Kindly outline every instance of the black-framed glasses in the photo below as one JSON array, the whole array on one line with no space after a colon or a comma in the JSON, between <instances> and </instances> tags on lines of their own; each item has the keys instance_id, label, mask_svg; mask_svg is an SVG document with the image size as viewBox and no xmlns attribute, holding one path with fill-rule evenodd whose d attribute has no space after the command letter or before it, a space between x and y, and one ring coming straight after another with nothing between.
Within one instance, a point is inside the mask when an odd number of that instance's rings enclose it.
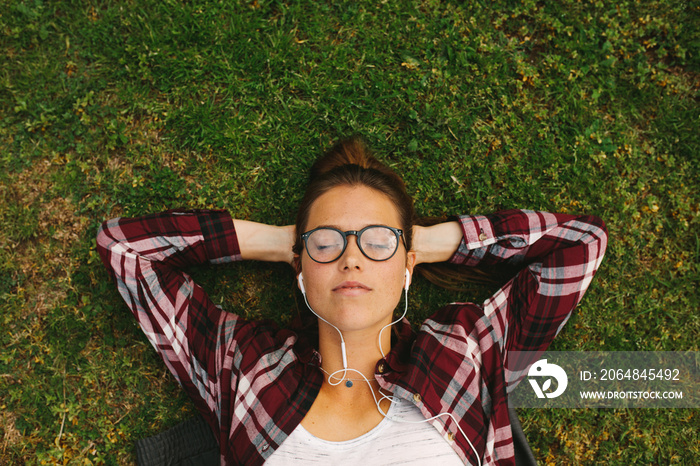
<instances>
[{"instance_id":1,"label":"black-framed glasses","mask_svg":"<svg viewBox=\"0 0 700 466\"><path fill-rule=\"evenodd\" d=\"M330 227L320 227L301 234L306 250L313 261L320 263L330 263L341 257L347 247L348 242L347 235L355 235L357 239L357 244L361 252L368 258L374 261L385 261L393 257L398 248L399 238L403 236L403 231L392 227L380 225L370 225L358 231L354 230L344 231Z\"/></svg>"}]
</instances>

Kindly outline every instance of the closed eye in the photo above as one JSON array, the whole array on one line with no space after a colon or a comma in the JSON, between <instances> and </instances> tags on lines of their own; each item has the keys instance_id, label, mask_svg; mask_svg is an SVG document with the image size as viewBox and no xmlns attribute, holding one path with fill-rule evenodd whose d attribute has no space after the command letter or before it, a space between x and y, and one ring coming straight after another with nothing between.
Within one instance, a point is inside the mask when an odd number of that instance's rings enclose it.
<instances>
[{"instance_id":1,"label":"closed eye","mask_svg":"<svg viewBox=\"0 0 700 466\"><path fill-rule=\"evenodd\" d=\"M338 244L330 244L328 245L317 245L316 244L315 249L320 251L333 248L340 248L340 245Z\"/></svg>"},{"instance_id":2,"label":"closed eye","mask_svg":"<svg viewBox=\"0 0 700 466\"><path fill-rule=\"evenodd\" d=\"M366 247L374 249L390 249L392 246L386 243L368 243L364 246Z\"/></svg>"}]
</instances>

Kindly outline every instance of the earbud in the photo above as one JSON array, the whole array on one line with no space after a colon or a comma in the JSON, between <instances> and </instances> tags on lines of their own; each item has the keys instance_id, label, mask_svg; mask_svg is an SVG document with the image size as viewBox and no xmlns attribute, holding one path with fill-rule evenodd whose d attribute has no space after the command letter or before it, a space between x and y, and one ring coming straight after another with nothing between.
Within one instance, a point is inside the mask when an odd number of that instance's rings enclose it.
<instances>
[{"instance_id":1,"label":"earbud","mask_svg":"<svg viewBox=\"0 0 700 466\"><path fill-rule=\"evenodd\" d=\"M303 295L306 295L306 293L304 285L303 277L302 273L299 273L298 278L298 284L301 291Z\"/></svg>"},{"instance_id":2,"label":"earbud","mask_svg":"<svg viewBox=\"0 0 700 466\"><path fill-rule=\"evenodd\" d=\"M408 269L406 269L405 276L405 283L404 288L407 292L408 290L410 285L411 275Z\"/></svg>"}]
</instances>

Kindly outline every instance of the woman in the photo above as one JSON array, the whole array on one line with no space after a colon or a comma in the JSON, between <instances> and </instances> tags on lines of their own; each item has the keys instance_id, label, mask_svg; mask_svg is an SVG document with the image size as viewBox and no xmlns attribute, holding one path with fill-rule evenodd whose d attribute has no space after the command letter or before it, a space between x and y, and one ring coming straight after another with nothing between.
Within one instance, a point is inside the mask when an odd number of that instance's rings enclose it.
<instances>
[{"instance_id":1,"label":"woman","mask_svg":"<svg viewBox=\"0 0 700 466\"><path fill-rule=\"evenodd\" d=\"M428 227L417 227L412 202L399 176L373 158L358 139L343 140L316 162L294 226L278 227L233 219L224 211L173 211L132 219L114 219L104 223L97 236L98 251L116 280L119 291L157 351L211 425L220 445L222 464L327 464L332 462L374 464L513 464L513 444L507 408L508 351L543 351L560 330L583 295L603 257L607 239L603 223L596 218L512 210L487 216L464 216ZM303 298L317 321L317 340L261 322L248 322L217 307L181 268L202 263L218 264L241 259L288 262L295 267ZM436 311L414 335L406 320L393 318L398 305L405 314L409 287L416 265L446 261L477 269L507 264L518 273L482 304L453 304Z\"/></svg>"}]
</instances>

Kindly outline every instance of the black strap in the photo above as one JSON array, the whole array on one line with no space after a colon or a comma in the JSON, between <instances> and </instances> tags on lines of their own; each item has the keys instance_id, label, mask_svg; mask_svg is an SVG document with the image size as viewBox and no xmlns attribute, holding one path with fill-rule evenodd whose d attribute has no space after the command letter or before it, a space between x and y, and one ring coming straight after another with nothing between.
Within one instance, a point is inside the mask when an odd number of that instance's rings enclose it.
<instances>
[{"instance_id":1,"label":"black strap","mask_svg":"<svg viewBox=\"0 0 700 466\"><path fill-rule=\"evenodd\" d=\"M536 460L525 435L517 415L517 412L512 408L508 408L514 445L515 453L515 462L516 466L537 466Z\"/></svg>"},{"instance_id":2,"label":"black strap","mask_svg":"<svg viewBox=\"0 0 700 466\"><path fill-rule=\"evenodd\" d=\"M154 436L136 441L137 465L142 466L212 466L220 464L219 449L218 444L209 426L200 414L177 425L166 431Z\"/></svg>"}]
</instances>

